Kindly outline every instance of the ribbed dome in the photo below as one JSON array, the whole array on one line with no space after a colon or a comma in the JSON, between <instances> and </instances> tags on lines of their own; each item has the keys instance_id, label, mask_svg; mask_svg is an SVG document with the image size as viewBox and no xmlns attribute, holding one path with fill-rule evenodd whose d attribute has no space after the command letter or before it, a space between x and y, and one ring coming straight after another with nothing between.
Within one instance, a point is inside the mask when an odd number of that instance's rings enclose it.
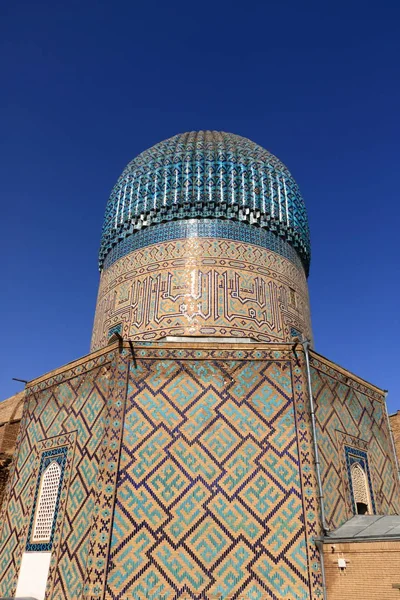
<instances>
[{"instance_id":1,"label":"ribbed dome","mask_svg":"<svg viewBox=\"0 0 400 600\"><path fill-rule=\"evenodd\" d=\"M142 153L128 164L113 189L107 205L99 255L100 269L108 253L119 241L144 227L173 220L200 218L213 218L243 221L275 232L286 240L296 249L308 273L310 254L310 245L308 221L304 202L297 185L287 168L272 154L246 138L229 133L210 131L202 131L180 134L159 143Z\"/></svg>"}]
</instances>

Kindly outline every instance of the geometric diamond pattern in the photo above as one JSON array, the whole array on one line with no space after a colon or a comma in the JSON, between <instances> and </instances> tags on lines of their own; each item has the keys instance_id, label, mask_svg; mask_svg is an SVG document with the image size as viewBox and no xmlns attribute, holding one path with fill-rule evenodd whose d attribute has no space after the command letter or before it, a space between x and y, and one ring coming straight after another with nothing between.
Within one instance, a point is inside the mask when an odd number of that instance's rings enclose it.
<instances>
[{"instance_id":1,"label":"geometric diamond pattern","mask_svg":"<svg viewBox=\"0 0 400 600\"><path fill-rule=\"evenodd\" d=\"M385 411L383 406L384 396L380 390L360 381L349 373L345 374L320 358L311 354L311 370L313 394L316 406L317 433L327 525L334 530L354 515L354 508L346 461L346 446L354 448L365 456L367 450L370 476L371 495L375 502L375 514L400 514L400 498L398 481L393 460L393 454Z\"/></svg>"},{"instance_id":2,"label":"geometric diamond pattern","mask_svg":"<svg viewBox=\"0 0 400 600\"><path fill-rule=\"evenodd\" d=\"M208 516L188 539L187 546L200 560L206 567L210 568L227 548L231 546L231 541L228 535L224 531L212 518Z\"/></svg>"},{"instance_id":3,"label":"geometric diamond pattern","mask_svg":"<svg viewBox=\"0 0 400 600\"><path fill-rule=\"evenodd\" d=\"M217 419L214 423L213 427L206 431L201 438L202 445L215 457L216 461L221 460L234 450L241 439L225 421L221 419Z\"/></svg>"},{"instance_id":4,"label":"geometric diamond pattern","mask_svg":"<svg viewBox=\"0 0 400 600\"><path fill-rule=\"evenodd\" d=\"M64 475L60 491L60 500L53 538L52 558L47 588L48 598L65 598L67 589L69 598L79 598L83 591L83 572L87 561L91 533L94 505L94 496L99 471L100 451L105 422L104 415L110 381L109 374L104 365L111 360L112 353L102 353L99 359L92 361L88 371L86 366L65 372L57 378L50 378L27 390L29 407L21 424L20 433L15 454L18 458L10 477L8 492L9 501L4 503L2 521L3 525L0 538L0 553L3 559L7 558L7 567L0 570L0 595L14 596L22 553L27 540L29 519L32 513L36 483L38 479L40 458L42 452L57 452L60 446L67 451Z\"/></svg>"},{"instance_id":5,"label":"geometric diamond pattern","mask_svg":"<svg viewBox=\"0 0 400 600\"><path fill-rule=\"evenodd\" d=\"M169 590L168 599L209 597L213 594L238 598L246 588L250 597L275 597L317 598L320 592L318 570L310 577L309 532L318 533L316 506L313 499L308 502L306 516L302 501L302 469L299 452L303 452L305 470L310 474L310 441L304 429L308 424L304 408L304 383L299 366L293 366L284 353L278 352L269 360L195 360L180 360L175 350L175 361L165 355L162 366L158 360L147 360L145 348L131 365L114 514L113 535L108 566L106 594L110 600L132 597L140 590L141 597L155 597L156 590ZM300 410L297 414L304 426L299 439L296 426L295 400Z\"/></svg>"},{"instance_id":6,"label":"geometric diamond pattern","mask_svg":"<svg viewBox=\"0 0 400 600\"><path fill-rule=\"evenodd\" d=\"M295 598L321 600L321 572L313 538L320 534L303 355L299 350L296 361L290 347L259 346L251 349L200 345L193 348L141 343L132 350L127 345L119 351L117 344L47 375L28 386L26 405L1 520L0 549L0 595L14 595L22 553L25 547L42 452L66 446L67 456L55 529L46 600L124 600L128 598L166 599L228 597L235 599Z\"/></svg>"}]
</instances>

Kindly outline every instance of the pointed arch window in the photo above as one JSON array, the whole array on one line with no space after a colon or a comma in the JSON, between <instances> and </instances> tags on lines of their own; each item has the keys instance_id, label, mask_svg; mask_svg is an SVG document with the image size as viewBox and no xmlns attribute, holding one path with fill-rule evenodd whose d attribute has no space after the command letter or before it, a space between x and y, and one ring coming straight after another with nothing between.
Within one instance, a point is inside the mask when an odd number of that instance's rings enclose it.
<instances>
[{"instance_id":1,"label":"pointed arch window","mask_svg":"<svg viewBox=\"0 0 400 600\"><path fill-rule=\"evenodd\" d=\"M353 514L375 514L375 504L367 451L344 445L348 480Z\"/></svg>"},{"instance_id":2,"label":"pointed arch window","mask_svg":"<svg viewBox=\"0 0 400 600\"><path fill-rule=\"evenodd\" d=\"M41 458L30 522L26 551L32 552L37 551L45 552L51 551L60 502L62 488L67 455L68 447L59 447L43 452Z\"/></svg>"},{"instance_id":3,"label":"pointed arch window","mask_svg":"<svg viewBox=\"0 0 400 600\"><path fill-rule=\"evenodd\" d=\"M368 481L365 472L359 463L354 463L351 467L351 480L353 492L355 506L357 514L372 514L372 506L369 491Z\"/></svg>"}]
</instances>

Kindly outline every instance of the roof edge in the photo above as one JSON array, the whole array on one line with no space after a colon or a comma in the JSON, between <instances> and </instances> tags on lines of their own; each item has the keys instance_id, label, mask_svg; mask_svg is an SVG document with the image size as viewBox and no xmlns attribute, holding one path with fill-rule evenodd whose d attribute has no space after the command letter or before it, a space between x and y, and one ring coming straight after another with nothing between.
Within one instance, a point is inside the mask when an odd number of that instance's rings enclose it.
<instances>
[{"instance_id":1,"label":"roof edge","mask_svg":"<svg viewBox=\"0 0 400 600\"><path fill-rule=\"evenodd\" d=\"M380 393L383 397L387 391L377 386L355 374L344 367L341 366L329 359L323 355L310 348L310 355L314 356L323 362L329 367L333 368L344 375L349 377L374 391Z\"/></svg>"},{"instance_id":2,"label":"roof edge","mask_svg":"<svg viewBox=\"0 0 400 600\"><path fill-rule=\"evenodd\" d=\"M400 541L400 535L399 534L391 536L390 535L384 536L370 536L346 537L333 537L325 536L322 538L316 539L316 541L321 541L325 544L333 545L337 543L348 543L383 542L392 542Z\"/></svg>"}]
</instances>

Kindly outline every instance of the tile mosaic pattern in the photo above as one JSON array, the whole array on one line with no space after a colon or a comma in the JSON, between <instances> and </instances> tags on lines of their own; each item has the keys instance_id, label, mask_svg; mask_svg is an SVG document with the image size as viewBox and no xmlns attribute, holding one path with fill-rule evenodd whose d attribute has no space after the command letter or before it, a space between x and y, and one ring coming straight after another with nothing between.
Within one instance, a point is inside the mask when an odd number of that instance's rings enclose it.
<instances>
[{"instance_id":1,"label":"tile mosaic pattern","mask_svg":"<svg viewBox=\"0 0 400 600\"><path fill-rule=\"evenodd\" d=\"M351 475L351 467L354 463L358 463L362 468L364 472L367 476L369 489L369 494L371 501L373 512L375 515L376 510L369 466L368 459L368 453L358 448L345 445L344 448L348 480L350 484L349 487L351 496L353 515L357 514L355 499L351 483L352 478Z\"/></svg>"},{"instance_id":2,"label":"tile mosaic pattern","mask_svg":"<svg viewBox=\"0 0 400 600\"><path fill-rule=\"evenodd\" d=\"M108 253L115 244L139 229L166 221L196 218L221 218L237 221L244 221L278 233L294 247L303 260L308 272L310 257L310 243L308 222L304 202L297 185L287 168L273 155L248 139L228 133L210 131L181 134L160 143L144 152L127 165L112 191L106 209L99 255L100 269Z\"/></svg>"},{"instance_id":3,"label":"tile mosaic pattern","mask_svg":"<svg viewBox=\"0 0 400 600\"><path fill-rule=\"evenodd\" d=\"M302 333L297 329L293 327L291 327L290 330L290 334L292 338L297 338L302 339Z\"/></svg>"},{"instance_id":4,"label":"tile mosaic pattern","mask_svg":"<svg viewBox=\"0 0 400 600\"><path fill-rule=\"evenodd\" d=\"M118 260L101 274L92 341L92 350L104 347L108 344L110 329L122 323L122 336L133 341L157 339L167 336L199 336L250 337L262 342L291 341L291 327L305 334L306 339L312 339L308 291L304 269L276 252L248 243L228 239L191 237L162 242L134 251ZM291 301L292 292L296 297L295 306Z\"/></svg>"},{"instance_id":5,"label":"tile mosaic pattern","mask_svg":"<svg viewBox=\"0 0 400 600\"><path fill-rule=\"evenodd\" d=\"M215 219L194 219L186 221L181 221L153 226L142 230L125 238L110 250L104 262L103 268L107 269L116 261L135 250L151 245L173 240L189 238L217 238L238 241L268 249L288 259L301 269L302 263L297 253L290 244L273 232L242 223L232 222Z\"/></svg>"},{"instance_id":6,"label":"tile mosaic pattern","mask_svg":"<svg viewBox=\"0 0 400 600\"><path fill-rule=\"evenodd\" d=\"M68 450L68 446L64 446L57 448L53 448L42 453L40 460L40 465L37 480L34 499L31 514L26 547L26 551L51 551L52 549L55 530L60 501ZM36 513L39 497L39 493L41 485L42 476L46 468L55 461L61 468L61 474L58 486L58 490L54 513L53 522L51 529L50 541L46 543L38 543L32 541Z\"/></svg>"},{"instance_id":7,"label":"tile mosaic pattern","mask_svg":"<svg viewBox=\"0 0 400 600\"><path fill-rule=\"evenodd\" d=\"M45 600L110 600L114 598L211 598L213 588L225 598L321 599L321 570L313 538L320 534L308 408L301 351L294 357L290 347L263 346L247 348L198 345L192 348L161 344L138 343L133 347L96 353L40 379L29 388L6 502L3 507L0 541L0 595L13 596L21 559L25 546L43 452L68 447ZM129 583L129 595L120 592Z\"/></svg>"},{"instance_id":8,"label":"tile mosaic pattern","mask_svg":"<svg viewBox=\"0 0 400 600\"><path fill-rule=\"evenodd\" d=\"M111 338L113 334L117 334L121 335L122 329L122 324L120 323L110 328L108 332L108 338Z\"/></svg>"},{"instance_id":9,"label":"tile mosaic pattern","mask_svg":"<svg viewBox=\"0 0 400 600\"><path fill-rule=\"evenodd\" d=\"M345 446L350 446L364 452L368 452L371 487L373 494L377 514L400 514L400 494L384 406L384 396L375 389L364 384L321 360L318 356L314 355L311 359L312 383L313 393L316 406L316 415L318 431L318 441L320 456L327 522L331 529L339 527L354 514L346 462Z\"/></svg>"},{"instance_id":10,"label":"tile mosaic pattern","mask_svg":"<svg viewBox=\"0 0 400 600\"><path fill-rule=\"evenodd\" d=\"M105 353L44 379L27 389L27 398L13 468L7 493L8 501L3 504L2 525L0 537L0 596L14 596L20 563L28 539L28 530L33 508L42 454L63 447L68 447L57 518L53 538L52 555L46 596L46 600L82 598L84 581L92 534L98 535L93 521L99 477L102 445L104 441L106 406L113 369L109 363L112 359L113 353Z\"/></svg>"},{"instance_id":11,"label":"tile mosaic pattern","mask_svg":"<svg viewBox=\"0 0 400 600\"><path fill-rule=\"evenodd\" d=\"M108 571L106 594L107 599L138 598L231 598L316 599L321 597L320 565L312 538L319 533L308 415L301 363L293 364L290 352L266 351L147 348L138 346L135 350L135 362L131 364Z\"/></svg>"},{"instance_id":12,"label":"tile mosaic pattern","mask_svg":"<svg viewBox=\"0 0 400 600\"><path fill-rule=\"evenodd\" d=\"M26 427L30 424L30 417L29 412L25 411L20 430L13 466L5 496L8 500L4 502L1 515L0 548L0 594L7 596L14 596L22 555L29 543L28 531L32 521L32 511L37 483L39 476L42 455L46 452L58 452L60 448L66 448L65 462L59 502L52 540L52 546L53 552L57 552L61 533L63 529L66 506L66 502L72 471L76 440L76 431L53 436L47 439L36 440L30 448L26 443L27 439Z\"/></svg>"},{"instance_id":13,"label":"tile mosaic pattern","mask_svg":"<svg viewBox=\"0 0 400 600\"><path fill-rule=\"evenodd\" d=\"M125 403L127 392L127 380L129 373L129 359L131 355L126 349L114 355L110 364L111 369L109 391L106 408L105 429L99 455L99 473L94 500L92 520L92 528L87 551L86 574L82 568L84 575L84 584L82 596L82 600L103 600L107 573L106 568L109 549L114 505L115 501L116 480L118 475L122 433L125 410Z\"/></svg>"}]
</instances>

